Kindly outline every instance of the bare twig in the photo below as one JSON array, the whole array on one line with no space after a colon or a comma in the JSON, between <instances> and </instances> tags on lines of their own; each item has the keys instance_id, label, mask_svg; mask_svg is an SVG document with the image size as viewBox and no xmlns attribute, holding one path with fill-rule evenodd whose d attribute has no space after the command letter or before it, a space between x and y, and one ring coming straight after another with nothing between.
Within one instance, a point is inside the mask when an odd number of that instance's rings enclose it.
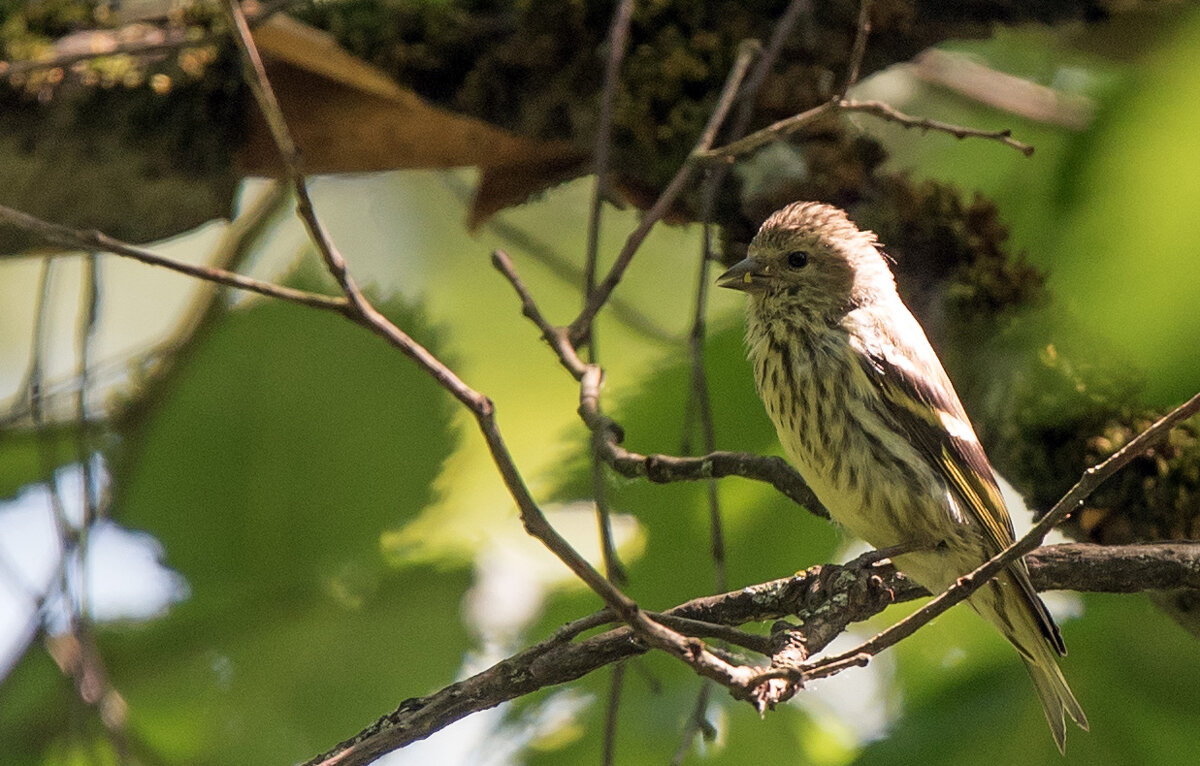
<instances>
[{"instance_id":1,"label":"bare twig","mask_svg":"<svg viewBox=\"0 0 1200 766\"><path fill-rule=\"evenodd\" d=\"M587 365L580 358L575 348L571 343L565 328L554 327L541 312L532 296L517 272L510 256L504 250L495 250L492 255L493 266L506 277L517 293L521 303L523 315L530 319L540 330L543 338L552 348L560 362L577 381L582 378Z\"/></svg>"},{"instance_id":2,"label":"bare twig","mask_svg":"<svg viewBox=\"0 0 1200 766\"><path fill-rule=\"evenodd\" d=\"M81 297L82 308L77 333L77 366L78 388L76 397L78 453L82 479L83 514L81 552L86 552L86 531L97 517L99 506L93 473L93 463L91 459L90 424L88 405L88 395L91 360L91 349L96 327L100 298L98 253L90 252L84 257L82 282L84 291ZM86 603L81 611L86 612Z\"/></svg>"},{"instance_id":3,"label":"bare twig","mask_svg":"<svg viewBox=\"0 0 1200 766\"><path fill-rule=\"evenodd\" d=\"M192 277L307 306L346 313L347 303L343 298L324 296L255 279L221 269L190 264L163 257L144 249L115 239L97 231L81 231L50 223L20 211L0 205L0 221L37 235L47 243L74 250L99 250L134 259L146 264L166 268Z\"/></svg>"},{"instance_id":4,"label":"bare twig","mask_svg":"<svg viewBox=\"0 0 1200 766\"><path fill-rule=\"evenodd\" d=\"M1152 425L1103 462L1087 470L1081 478L1030 531L971 572L958 579L956 583L915 612L849 651L815 662L804 669L805 678L817 678L831 675L847 667L864 664L866 660L910 635L955 604L966 599L1011 563L1038 546L1045 535L1072 512L1109 477L1134 459L1144 454L1175 425L1200 411L1200 394L1196 394Z\"/></svg>"},{"instance_id":5,"label":"bare twig","mask_svg":"<svg viewBox=\"0 0 1200 766\"><path fill-rule=\"evenodd\" d=\"M867 113L887 121L895 122L905 127L924 131L931 130L948 134L960 139L971 137L997 141L1018 151L1027 157L1034 153L1034 147L1011 137L1011 130L988 131L969 128L926 118L915 117L904 113L883 102L875 101L857 101L849 100L840 102L838 107L841 111Z\"/></svg>"},{"instance_id":6,"label":"bare twig","mask_svg":"<svg viewBox=\"0 0 1200 766\"><path fill-rule=\"evenodd\" d=\"M605 722L603 731L601 760L602 766L611 766L615 763L617 722L626 667L624 661L613 664L605 715Z\"/></svg>"},{"instance_id":7,"label":"bare twig","mask_svg":"<svg viewBox=\"0 0 1200 766\"><path fill-rule=\"evenodd\" d=\"M584 308L594 291L598 252L602 202L609 197L608 182L614 102L617 94L619 73L628 45L628 39L633 9L633 0L620 0L613 14L608 37L608 55L605 68L594 148L594 172L596 176L590 210L587 237L584 279Z\"/></svg>"},{"instance_id":8,"label":"bare twig","mask_svg":"<svg viewBox=\"0 0 1200 766\"><path fill-rule=\"evenodd\" d=\"M694 170L693 163L684 163L654 204L644 215L638 227L630 234L612 267L590 296L583 310L569 326L569 337L577 345L587 338L593 320L621 279L634 255L653 227L669 209L690 180ZM756 41L741 44L734 64L727 78L716 107L692 152L702 152L710 147L734 99L751 61L759 47Z\"/></svg>"},{"instance_id":9,"label":"bare twig","mask_svg":"<svg viewBox=\"0 0 1200 766\"><path fill-rule=\"evenodd\" d=\"M850 55L846 79L839 93L839 100L844 100L850 88L857 83L866 48L866 44L871 30L870 14L871 6L871 0L861 0L855 36Z\"/></svg>"},{"instance_id":10,"label":"bare twig","mask_svg":"<svg viewBox=\"0 0 1200 766\"><path fill-rule=\"evenodd\" d=\"M621 0L614 12L609 34L609 51L605 71L594 152L595 180L588 224L584 274L583 303L585 308L594 291L603 201L607 195L613 105L615 100L620 69L626 51L633 8L633 0ZM611 524L611 510L607 498L603 465L599 456L600 446L594 437L591 448L591 477L605 573L610 580L619 584L627 583L627 575L617 552ZM604 763L610 765L615 737L615 714L623 672L619 669L614 672L609 698L610 712L606 719ZM599 363L599 347L594 327L588 337L588 352L591 363Z\"/></svg>"},{"instance_id":11,"label":"bare twig","mask_svg":"<svg viewBox=\"0 0 1200 766\"><path fill-rule=\"evenodd\" d=\"M695 152L690 156L689 161L695 163L722 162L731 162L738 157L749 153L771 142L785 138L814 122L819 118L836 110L838 102L830 100L798 114L783 119L755 132L717 148Z\"/></svg>"},{"instance_id":12,"label":"bare twig","mask_svg":"<svg viewBox=\"0 0 1200 766\"><path fill-rule=\"evenodd\" d=\"M784 45L803 15L811 12L811 0L791 0L776 24L764 51L747 77L744 86L738 96L740 104L737 114L729 130L729 140L740 138L746 131L753 117L758 92L770 74L782 51Z\"/></svg>"},{"instance_id":13,"label":"bare twig","mask_svg":"<svg viewBox=\"0 0 1200 766\"><path fill-rule=\"evenodd\" d=\"M823 103L801 113L778 121L741 139L714 149L693 153L689 160L696 163L729 162L774 141L783 139L816 122L819 118L842 111L867 113L882 119L895 122L905 127L946 133L959 138L978 138L997 141L1018 151L1027 156L1032 155L1035 147L1012 138L1010 130L984 131L906 114L882 102L843 100L834 99Z\"/></svg>"},{"instance_id":14,"label":"bare twig","mask_svg":"<svg viewBox=\"0 0 1200 766\"><path fill-rule=\"evenodd\" d=\"M700 734L706 741L715 738L716 731L712 724L707 718L707 710L713 687L712 681L704 680L697 695L693 709L684 725L680 741L670 761L670 766L679 766L686 760L696 736Z\"/></svg>"},{"instance_id":15,"label":"bare twig","mask_svg":"<svg viewBox=\"0 0 1200 766\"><path fill-rule=\"evenodd\" d=\"M713 453L716 449L716 439L704 359L707 299L709 281L708 264L710 259L711 227L707 219L711 209L706 204L692 327L689 337L689 354L691 374L691 384L685 412L684 437L681 452L690 452L690 419L692 414L698 420L704 453ZM715 479L711 479L706 482L710 527L710 552L714 568L714 584L718 593L727 589L724 535L718 492ZM715 185L706 188L707 193L715 194ZM706 203L713 198L706 194Z\"/></svg>"}]
</instances>

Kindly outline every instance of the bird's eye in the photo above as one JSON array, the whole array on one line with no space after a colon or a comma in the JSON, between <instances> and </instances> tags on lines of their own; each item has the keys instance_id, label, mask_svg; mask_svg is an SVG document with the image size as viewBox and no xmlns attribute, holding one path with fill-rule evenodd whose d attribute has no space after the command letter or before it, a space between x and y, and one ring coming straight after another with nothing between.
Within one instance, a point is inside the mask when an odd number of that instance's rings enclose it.
<instances>
[{"instance_id":1,"label":"bird's eye","mask_svg":"<svg viewBox=\"0 0 1200 766\"><path fill-rule=\"evenodd\" d=\"M793 251L787 255L786 260L789 267L797 269L802 268L808 264L808 253L804 251Z\"/></svg>"}]
</instances>

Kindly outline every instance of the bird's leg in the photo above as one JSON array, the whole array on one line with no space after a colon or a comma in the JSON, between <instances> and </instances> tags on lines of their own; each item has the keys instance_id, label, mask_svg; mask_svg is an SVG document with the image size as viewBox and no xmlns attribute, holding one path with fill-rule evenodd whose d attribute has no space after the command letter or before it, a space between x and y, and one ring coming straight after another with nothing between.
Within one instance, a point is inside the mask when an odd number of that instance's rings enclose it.
<instances>
[{"instance_id":1,"label":"bird's leg","mask_svg":"<svg viewBox=\"0 0 1200 766\"><path fill-rule=\"evenodd\" d=\"M885 560L893 559L897 556L925 549L932 549L939 546L924 543L908 542L877 549L870 550L843 565L847 569L865 569Z\"/></svg>"}]
</instances>

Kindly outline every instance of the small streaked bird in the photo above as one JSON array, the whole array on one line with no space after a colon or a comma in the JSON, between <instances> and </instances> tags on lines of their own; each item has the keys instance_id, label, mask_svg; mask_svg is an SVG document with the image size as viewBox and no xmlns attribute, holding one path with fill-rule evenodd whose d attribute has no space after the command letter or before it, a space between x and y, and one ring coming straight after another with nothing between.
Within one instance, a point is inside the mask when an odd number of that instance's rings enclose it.
<instances>
[{"instance_id":1,"label":"small streaked bird","mask_svg":"<svg viewBox=\"0 0 1200 766\"><path fill-rule=\"evenodd\" d=\"M839 208L804 201L781 209L766 220L750 245L748 256L719 277L718 285L746 292L749 296L746 340L758 390L787 455L837 522L876 548L904 545L910 552L895 556L896 567L936 595L1014 540L1013 527L991 467L953 387L923 331L900 298L874 233L860 230ZM1056 624L1032 586L1024 561L1017 561L972 596L968 602L1013 644L1027 667L1059 750L1065 750L1065 714L1086 731L1087 719L1056 663L1066 650Z\"/></svg>"}]
</instances>

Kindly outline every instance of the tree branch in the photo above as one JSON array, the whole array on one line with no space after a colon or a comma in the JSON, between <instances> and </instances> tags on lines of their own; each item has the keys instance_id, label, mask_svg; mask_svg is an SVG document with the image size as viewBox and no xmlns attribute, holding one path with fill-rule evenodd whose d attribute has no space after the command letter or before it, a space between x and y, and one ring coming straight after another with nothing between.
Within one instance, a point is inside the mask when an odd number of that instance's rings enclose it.
<instances>
[{"instance_id":1,"label":"tree branch","mask_svg":"<svg viewBox=\"0 0 1200 766\"><path fill-rule=\"evenodd\" d=\"M600 612L566 626L548 638L465 680L446 687L426 697L410 699L347 742L308 762L307 766L355 766L426 737L457 720L543 688L576 680L591 671L648 651L625 626L576 642L570 640L582 630L611 622L612 613ZM928 595L926 591L903 577L889 564L867 567L826 565L813 567L792 577L756 585L728 593L695 599L665 611L665 615L705 624L731 626L795 616L801 620L809 654L819 651L848 624L870 618L890 605ZM1163 543L1110 547L1087 544L1058 545L1039 548L1027 556L1033 582L1039 590L1057 589L1074 582L1084 591L1125 593L1154 588L1200 587L1200 543Z\"/></svg>"}]
</instances>

